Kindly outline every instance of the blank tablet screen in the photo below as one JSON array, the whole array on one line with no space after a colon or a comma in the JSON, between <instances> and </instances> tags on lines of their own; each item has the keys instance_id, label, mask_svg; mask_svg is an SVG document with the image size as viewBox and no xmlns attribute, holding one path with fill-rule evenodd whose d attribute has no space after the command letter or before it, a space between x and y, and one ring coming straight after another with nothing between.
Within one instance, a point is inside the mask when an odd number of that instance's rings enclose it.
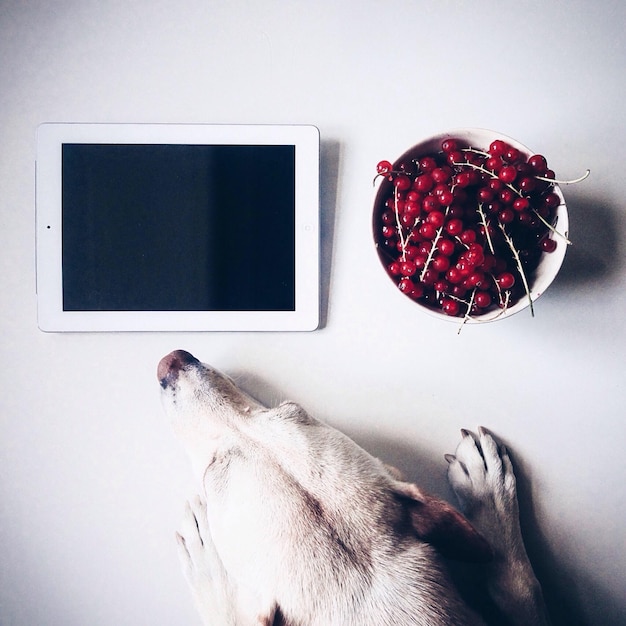
<instances>
[{"instance_id":1,"label":"blank tablet screen","mask_svg":"<svg viewBox=\"0 0 626 626\"><path fill-rule=\"evenodd\" d=\"M221 145L64 143L62 147L62 298L64 311L294 311L295 303L295 145Z\"/></svg>"}]
</instances>

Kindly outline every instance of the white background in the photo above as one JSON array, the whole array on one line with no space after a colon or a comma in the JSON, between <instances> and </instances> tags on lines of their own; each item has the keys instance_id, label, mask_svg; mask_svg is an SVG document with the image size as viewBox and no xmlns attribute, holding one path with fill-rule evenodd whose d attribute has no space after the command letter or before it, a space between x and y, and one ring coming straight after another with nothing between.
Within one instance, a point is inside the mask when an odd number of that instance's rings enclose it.
<instances>
[{"instance_id":1,"label":"white background","mask_svg":"<svg viewBox=\"0 0 626 626\"><path fill-rule=\"evenodd\" d=\"M420 2L136 1L4 1L0 2L0 279L1 283L0 512L0 622L4 625L172 625L198 623L178 565L173 539L185 498L192 492L189 466L161 412L155 369L161 355L181 347L239 378L244 387L270 404L289 397L334 424L432 490L448 497L443 454L454 450L461 427L488 426L509 445L517 464L527 542L558 624L624 624L625 520L624 456L626 309L624 178L626 135L624 131L626 5L621 2ZM43 121L244 123L305 123L318 125L322 139L322 248L323 328L315 333L45 334L37 329L34 262L34 155L36 126ZM537 304L535 319L522 312L509 320L463 329L428 317L397 292L379 265L370 237L374 166L382 158L392 159L427 135L464 126L490 128L514 137L545 155L560 177L574 178L590 167L591 179L564 190L570 211L572 246L557 281Z\"/></svg>"}]
</instances>

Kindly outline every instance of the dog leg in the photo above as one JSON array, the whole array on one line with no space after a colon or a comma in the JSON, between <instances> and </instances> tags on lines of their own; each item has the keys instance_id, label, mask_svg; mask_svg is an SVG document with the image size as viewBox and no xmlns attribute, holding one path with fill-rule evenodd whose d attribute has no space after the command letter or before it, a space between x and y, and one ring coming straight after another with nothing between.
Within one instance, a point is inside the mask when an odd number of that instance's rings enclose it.
<instances>
[{"instance_id":1,"label":"dog leg","mask_svg":"<svg viewBox=\"0 0 626 626\"><path fill-rule=\"evenodd\" d=\"M191 503L187 503L180 533L176 534L179 555L186 578L191 588L196 605L205 626L270 626L274 623L275 609L260 611L251 610L250 601L246 602L225 569L213 542L208 521L206 503L197 496Z\"/></svg>"},{"instance_id":2,"label":"dog leg","mask_svg":"<svg viewBox=\"0 0 626 626\"><path fill-rule=\"evenodd\" d=\"M499 446L491 435L483 428L479 428L477 438L463 429L462 438L454 455L445 455L448 462L448 479L460 502L462 508L468 519L491 545L494 552L493 562L488 566L487 583L492 599L512 624L535 625L548 625L549 621L540 585L535 576L524 546L520 527L515 478L509 456L504 446Z\"/></svg>"}]
</instances>

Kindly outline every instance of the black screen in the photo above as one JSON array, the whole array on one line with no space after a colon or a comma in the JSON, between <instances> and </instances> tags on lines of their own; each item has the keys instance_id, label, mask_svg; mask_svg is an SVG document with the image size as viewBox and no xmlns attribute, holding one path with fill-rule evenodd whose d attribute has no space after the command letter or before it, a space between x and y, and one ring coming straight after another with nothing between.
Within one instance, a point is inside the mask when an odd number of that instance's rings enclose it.
<instances>
[{"instance_id":1,"label":"black screen","mask_svg":"<svg viewBox=\"0 0 626 626\"><path fill-rule=\"evenodd\" d=\"M63 144L62 161L63 309L74 311L295 311L295 146L285 145L155 145Z\"/></svg>"}]
</instances>

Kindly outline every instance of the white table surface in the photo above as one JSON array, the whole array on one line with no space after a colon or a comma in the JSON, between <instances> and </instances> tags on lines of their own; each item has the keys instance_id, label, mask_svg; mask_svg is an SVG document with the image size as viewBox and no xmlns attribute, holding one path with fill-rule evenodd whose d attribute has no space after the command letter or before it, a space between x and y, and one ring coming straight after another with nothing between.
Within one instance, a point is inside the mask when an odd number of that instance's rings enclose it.
<instances>
[{"instance_id":1,"label":"white table surface","mask_svg":"<svg viewBox=\"0 0 626 626\"><path fill-rule=\"evenodd\" d=\"M432 490L448 497L443 454L454 450L461 427L488 426L509 445L518 469L528 546L558 624L624 624L625 521L624 454L626 311L624 178L626 135L624 130L625 4L621 2L398 2L92 1L8 1L0 3L0 279L1 283L0 518L0 623L15 626L39 624L73 626L199 623L178 567L173 537L191 482L189 467L161 412L155 375L157 360L173 348L185 348L233 375L267 403L289 398L340 428ZM305 123L318 125L322 139L322 274L324 327L314 333L197 333L44 334L37 330L34 263L34 155L36 126L43 121L235 123ZM490 128L516 138L545 155L560 176L575 177L590 167L590 179L566 190L573 243L557 281L537 303L535 319L522 313L507 321L463 329L427 317L393 287L379 265L370 236L373 172L379 159L394 159L412 144L433 133L464 126Z\"/></svg>"}]
</instances>

